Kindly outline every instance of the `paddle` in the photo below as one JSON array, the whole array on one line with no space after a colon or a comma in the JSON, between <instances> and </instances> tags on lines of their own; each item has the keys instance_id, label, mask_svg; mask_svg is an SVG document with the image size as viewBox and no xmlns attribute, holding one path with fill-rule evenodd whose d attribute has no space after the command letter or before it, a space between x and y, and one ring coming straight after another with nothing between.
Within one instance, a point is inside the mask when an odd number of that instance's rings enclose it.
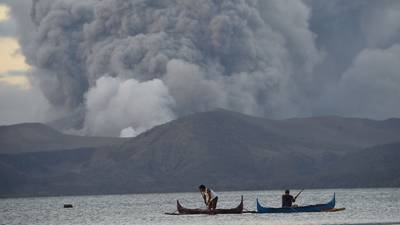
<instances>
[{"instance_id":1,"label":"paddle","mask_svg":"<svg viewBox=\"0 0 400 225\"><path fill-rule=\"evenodd\" d=\"M300 190L300 192L294 197L295 201L299 195L305 190L304 189Z\"/></svg>"}]
</instances>

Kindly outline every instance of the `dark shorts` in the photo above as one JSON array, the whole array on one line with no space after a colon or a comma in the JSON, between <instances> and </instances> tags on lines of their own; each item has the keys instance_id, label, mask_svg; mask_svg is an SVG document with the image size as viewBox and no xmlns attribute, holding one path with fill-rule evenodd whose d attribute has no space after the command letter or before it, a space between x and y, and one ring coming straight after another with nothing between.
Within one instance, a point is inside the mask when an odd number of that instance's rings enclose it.
<instances>
[{"instance_id":1,"label":"dark shorts","mask_svg":"<svg viewBox=\"0 0 400 225\"><path fill-rule=\"evenodd\" d=\"M215 209L216 209L217 205L218 197L216 197L212 200L211 201L208 207L210 210Z\"/></svg>"}]
</instances>

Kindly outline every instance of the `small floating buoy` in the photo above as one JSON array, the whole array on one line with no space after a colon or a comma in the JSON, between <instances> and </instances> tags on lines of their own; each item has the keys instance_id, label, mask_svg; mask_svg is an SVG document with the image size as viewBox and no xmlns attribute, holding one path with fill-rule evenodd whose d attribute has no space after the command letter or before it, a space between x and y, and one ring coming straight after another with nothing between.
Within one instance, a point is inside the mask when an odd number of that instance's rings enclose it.
<instances>
[{"instance_id":1,"label":"small floating buoy","mask_svg":"<svg viewBox=\"0 0 400 225\"><path fill-rule=\"evenodd\" d=\"M64 204L64 208L73 208L73 205L71 204Z\"/></svg>"}]
</instances>

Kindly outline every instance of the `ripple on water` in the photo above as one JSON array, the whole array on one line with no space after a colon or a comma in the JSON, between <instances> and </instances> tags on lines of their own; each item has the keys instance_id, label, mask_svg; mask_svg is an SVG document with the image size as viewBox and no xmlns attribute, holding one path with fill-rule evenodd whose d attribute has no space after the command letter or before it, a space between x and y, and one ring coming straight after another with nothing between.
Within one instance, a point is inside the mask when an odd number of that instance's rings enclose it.
<instances>
[{"instance_id":1,"label":"ripple on water","mask_svg":"<svg viewBox=\"0 0 400 225\"><path fill-rule=\"evenodd\" d=\"M204 207L199 193L142 194L123 195L54 197L5 199L0 199L0 224L14 225L18 224L45 225L96 225L155 224L170 225L183 224L206 225L210 224L235 225L272 224L365 224L387 223L391 224L396 223L400 224L400 189L333 189L305 190L298 199L298 204L306 204L323 203L329 201L335 191L337 198L337 207L346 207L345 211L330 213L273 214L213 215L215 216L201 215L169 216L163 212L174 212L176 208L176 200L180 199L183 204L188 207ZM245 199L245 208L249 210L255 210L255 200L257 196L263 204L271 206L279 206L281 191L245 191L241 192L219 192L219 207L234 207L239 203L241 194ZM73 204L72 210L63 208L64 203Z\"/></svg>"}]
</instances>

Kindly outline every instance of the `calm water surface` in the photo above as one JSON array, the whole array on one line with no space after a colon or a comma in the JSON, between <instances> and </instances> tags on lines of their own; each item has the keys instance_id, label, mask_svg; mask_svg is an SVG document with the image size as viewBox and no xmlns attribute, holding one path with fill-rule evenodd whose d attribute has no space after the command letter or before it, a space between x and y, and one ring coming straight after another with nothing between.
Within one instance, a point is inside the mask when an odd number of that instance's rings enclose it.
<instances>
[{"instance_id":1,"label":"calm water surface","mask_svg":"<svg viewBox=\"0 0 400 225\"><path fill-rule=\"evenodd\" d=\"M204 215L187 215L173 216L165 215L164 212L174 212L176 208L176 200L179 199L184 206L196 208L204 207L199 193L146 194L125 195L89 196L5 199L0 199L0 225L24 224L39 225L95 225L150 224L194 224L203 225L212 224L241 225L260 224L348 224L373 223L387 223L400 224L400 189L324 189L322 190L305 190L298 199L298 204L306 204L325 203L331 199L333 192L336 192L337 202L337 207L346 207L345 211L330 213L271 214L216 215L212 216ZM240 195L244 195L246 210L256 210L255 200L257 196L264 205L276 207L280 205L280 199L281 191L246 191L244 192L219 192L219 199L218 206L230 208L237 206L240 200ZM63 209L63 203L70 203L74 205L74 209Z\"/></svg>"}]
</instances>

